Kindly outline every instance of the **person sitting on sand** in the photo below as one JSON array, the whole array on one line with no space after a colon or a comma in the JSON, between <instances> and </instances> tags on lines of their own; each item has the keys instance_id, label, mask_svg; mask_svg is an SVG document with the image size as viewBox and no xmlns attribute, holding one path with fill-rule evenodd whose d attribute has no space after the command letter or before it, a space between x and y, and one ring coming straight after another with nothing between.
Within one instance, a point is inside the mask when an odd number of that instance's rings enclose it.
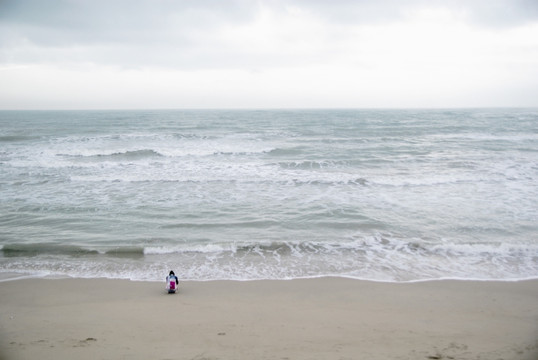
<instances>
[{"instance_id":1,"label":"person sitting on sand","mask_svg":"<svg viewBox=\"0 0 538 360\"><path fill-rule=\"evenodd\" d=\"M176 277L174 271L170 271L169 275L166 278L166 289L168 292L169 293L175 293L177 289L177 286L179 282L177 276Z\"/></svg>"}]
</instances>

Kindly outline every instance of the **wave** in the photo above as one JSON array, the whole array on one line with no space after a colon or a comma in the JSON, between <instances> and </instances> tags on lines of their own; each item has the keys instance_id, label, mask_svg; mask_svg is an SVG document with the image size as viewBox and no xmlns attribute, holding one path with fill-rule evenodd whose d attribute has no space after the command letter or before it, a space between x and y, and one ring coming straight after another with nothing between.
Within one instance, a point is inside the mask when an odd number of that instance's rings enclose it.
<instances>
[{"instance_id":1,"label":"wave","mask_svg":"<svg viewBox=\"0 0 538 360\"><path fill-rule=\"evenodd\" d=\"M431 241L430 242L420 239L409 241L396 238L389 235L377 235L340 242L325 242L313 241L293 242L277 241L262 243L255 242L251 243L242 243L198 244L190 246L186 244L180 246L174 245L170 246L148 247L143 249L144 254L204 253L267 254L293 254L300 255L319 254L342 254L376 252L380 254L395 254L420 255L425 257L440 256L448 258L471 257L478 255L503 256L516 257L523 255L534 257L538 257L538 245L520 244L465 243L457 244L441 244Z\"/></svg>"},{"instance_id":2,"label":"wave","mask_svg":"<svg viewBox=\"0 0 538 360\"><path fill-rule=\"evenodd\" d=\"M101 250L80 246L68 244L46 243L33 243L29 244L5 244L0 250L5 257L34 257L40 255L45 255L72 256L77 257L105 255L119 257L135 257L144 255L144 249L140 247L127 246L121 247L104 248Z\"/></svg>"},{"instance_id":3,"label":"wave","mask_svg":"<svg viewBox=\"0 0 538 360\"><path fill-rule=\"evenodd\" d=\"M106 183L161 183L163 184L170 183L200 185L220 184L239 185L267 185L290 186L365 186L372 184L369 180L363 178L337 179L319 179L313 178L309 179L285 178L279 179L277 178L269 180L260 176L259 179L252 179L248 178L242 179L237 179L232 177L220 176L222 178L217 178L221 174L212 174L201 179L200 176L189 178L188 175L180 174L170 174L170 176L160 173L150 174L131 174L73 175L69 177L71 181Z\"/></svg>"},{"instance_id":4,"label":"wave","mask_svg":"<svg viewBox=\"0 0 538 360\"><path fill-rule=\"evenodd\" d=\"M19 135L3 135L5 136L0 136L0 142L16 142L32 140L38 139L41 138L37 136Z\"/></svg>"},{"instance_id":5,"label":"wave","mask_svg":"<svg viewBox=\"0 0 538 360\"><path fill-rule=\"evenodd\" d=\"M7 244L3 246L1 250L6 257L27 256L34 256L46 254L51 255L62 255L81 256L98 254L98 251L89 249L74 245L70 245L47 243L33 243L31 244Z\"/></svg>"},{"instance_id":6,"label":"wave","mask_svg":"<svg viewBox=\"0 0 538 360\"><path fill-rule=\"evenodd\" d=\"M271 151L271 147L252 147L251 149L239 148L224 145L220 146L205 146L201 144L185 147L163 146L156 149L120 150L112 150L104 153L102 149L94 149L96 150L86 149L82 150L78 149L70 152L58 152L54 156L77 159L88 160L112 160L116 161L129 160L135 160L147 158L161 158L165 157L169 158L192 157L229 156L241 156L262 155Z\"/></svg>"},{"instance_id":7,"label":"wave","mask_svg":"<svg viewBox=\"0 0 538 360\"><path fill-rule=\"evenodd\" d=\"M198 228L202 229L221 228L225 226L228 228L238 228L242 229L247 228L266 228L278 225L278 221L274 220L245 220L243 221L227 221L224 223L215 222L199 223L176 223L168 225L164 225L161 227L165 229L188 228Z\"/></svg>"},{"instance_id":8,"label":"wave","mask_svg":"<svg viewBox=\"0 0 538 360\"><path fill-rule=\"evenodd\" d=\"M161 157L164 155L152 149L142 149L140 150L129 151L121 152L117 152L109 154L103 154L93 155L89 157L106 158L110 158L116 160L133 160L146 158Z\"/></svg>"},{"instance_id":9,"label":"wave","mask_svg":"<svg viewBox=\"0 0 538 360\"><path fill-rule=\"evenodd\" d=\"M235 254L239 256L250 254L266 255L278 253L282 255L286 255L302 253L306 254L311 253L316 253L320 254L332 246L323 243L307 242L303 243L283 242L270 242L268 243L236 244L235 243L207 244L200 244L192 246L148 247L143 251L147 255L182 254Z\"/></svg>"},{"instance_id":10,"label":"wave","mask_svg":"<svg viewBox=\"0 0 538 360\"><path fill-rule=\"evenodd\" d=\"M394 282L418 281L450 278L492 280L513 280L536 277L538 273L538 246L519 244L485 244L481 243L441 244L421 239L399 239L389 234L375 236L361 237L342 242L303 241L270 241L263 243L228 243L168 244L140 247L125 246L98 251L75 246L59 246L52 244L7 245L2 249L4 257L0 257L0 271L51 276L102 277L158 281L171 268L184 280L248 280L305 278L331 276Z\"/></svg>"},{"instance_id":11,"label":"wave","mask_svg":"<svg viewBox=\"0 0 538 360\"><path fill-rule=\"evenodd\" d=\"M134 159L140 159L150 157L162 157L162 154L152 149L143 149L139 150L123 151L104 153L100 153L90 154L85 155L81 154L72 155L70 154L60 153L56 154L57 156L77 158L91 159L113 159L117 160Z\"/></svg>"},{"instance_id":12,"label":"wave","mask_svg":"<svg viewBox=\"0 0 538 360\"><path fill-rule=\"evenodd\" d=\"M309 147L305 146L295 146L297 147L283 148L274 148L267 152L269 155L276 156L290 156L303 155L305 151L306 150L310 149Z\"/></svg>"},{"instance_id":13,"label":"wave","mask_svg":"<svg viewBox=\"0 0 538 360\"><path fill-rule=\"evenodd\" d=\"M439 174L433 174L427 177L407 176L398 174L393 176L375 174L368 178L342 172L329 171L325 172L271 172L255 167L246 170L240 167L231 167L227 169L216 168L212 169L208 167L196 169L192 168L151 171L147 169L133 168L106 168L110 172L79 174L70 175L70 181L95 182L113 182L136 183L156 182L163 183L206 184L257 185L282 186L361 186L395 188L435 187L446 185L456 185L486 183L503 183L505 175L501 174L497 178L485 176L464 175L459 177Z\"/></svg>"},{"instance_id":14,"label":"wave","mask_svg":"<svg viewBox=\"0 0 538 360\"><path fill-rule=\"evenodd\" d=\"M135 258L144 256L144 249L143 247L131 246L124 246L122 247L116 247L104 251L104 254L108 256L119 257Z\"/></svg>"},{"instance_id":15,"label":"wave","mask_svg":"<svg viewBox=\"0 0 538 360\"><path fill-rule=\"evenodd\" d=\"M279 162L278 165L283 169L300 169L311 170L343 167L347 167L350 165L345 161L330 161L328 160L324 161L320 161L306 160L304 161L299 161Z\"/></svg>"},{"instance_id":16,"label":"wave","mask_svg":"<svg viewBox=\"0 0 538 360\"><path fill-rule=\"evenodd\" d=\"M465 139L466 140L479 141L496 142L501 141L517 143L524 141L534 141L538 140L538 134L526 133L505 134L479 133L451 133L449 134L442 134L432 135L432 138L442 139L457 140Z\"/></svg>"}]
</instances>

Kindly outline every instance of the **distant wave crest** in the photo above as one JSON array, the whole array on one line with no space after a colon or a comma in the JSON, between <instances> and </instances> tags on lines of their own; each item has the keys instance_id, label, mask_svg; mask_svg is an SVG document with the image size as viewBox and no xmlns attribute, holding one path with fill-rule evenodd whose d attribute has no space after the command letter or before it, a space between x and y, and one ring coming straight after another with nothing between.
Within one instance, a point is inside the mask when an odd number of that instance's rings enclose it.
<instances>
[{"instance_id":1,"label":"distant wave crest","mask_svg":"<svg viewBox=\"0 0 538 360\"><path fill-rule=\"evenodd\" d=\"M142 150L123 151L107 153L99 153L95 154L81 155L57 154L58 156L62 156L78 158L99 159L113 159L117 160L134 159L138 159L150 157L160 157L164 155L152 149L140 149Z\"/></svg>"}]
</instances>

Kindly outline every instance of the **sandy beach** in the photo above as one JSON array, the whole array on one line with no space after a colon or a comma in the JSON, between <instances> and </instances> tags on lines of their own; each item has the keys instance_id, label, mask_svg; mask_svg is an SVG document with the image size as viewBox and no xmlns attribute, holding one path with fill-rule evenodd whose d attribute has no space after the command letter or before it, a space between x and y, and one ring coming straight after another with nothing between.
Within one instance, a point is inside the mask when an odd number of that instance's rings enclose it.
<instances>
[{"instance_id":1,"label":"sandy beach","mask_svg":"<svg viewBox=\"0 0 538 360\"><path fill-rule=\"evenodd\" d=\"M200 282L181 282L179 294L167 295L163 283L139 282L99 279L30 279L0 282L0 311L1 359L8 359L329 359L475 359L538 360L538 281L504 282L442 281L397 284L368 282L341 278L321 278L305 280L236 282L228 281Z\"/></svg>"}]
</instances>

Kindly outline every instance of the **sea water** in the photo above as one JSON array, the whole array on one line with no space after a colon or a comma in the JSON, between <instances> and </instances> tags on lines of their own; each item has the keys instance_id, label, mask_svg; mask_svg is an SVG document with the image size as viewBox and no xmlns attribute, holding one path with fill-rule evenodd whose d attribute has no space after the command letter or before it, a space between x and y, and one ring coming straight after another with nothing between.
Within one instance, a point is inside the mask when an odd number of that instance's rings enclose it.
<instances>
[{"instance_id":1,"label":"sea water","mask_svg":"<svg viewBox=\"0 0 538 360\"><path fill-rule=\"evenodd\" d=\"M232 279L236 280L283 279L334 276L396 282L446 278L511 280L538 277L538 109L466 109L458 110L212 110L112 111L0 111L0 273L40 276L101 277L161 281L171 269L183 280Z\"/></svg>"}]
</instances>

